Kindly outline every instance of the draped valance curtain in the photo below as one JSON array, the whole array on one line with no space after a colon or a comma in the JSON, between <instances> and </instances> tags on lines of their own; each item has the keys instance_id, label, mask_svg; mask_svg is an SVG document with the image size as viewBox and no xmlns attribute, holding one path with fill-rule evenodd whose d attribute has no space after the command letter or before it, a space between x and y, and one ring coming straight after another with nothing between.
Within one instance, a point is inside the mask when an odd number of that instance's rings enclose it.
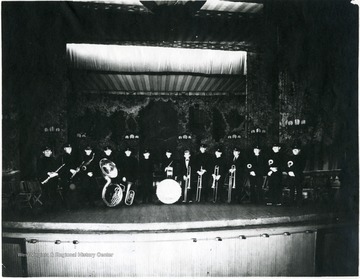
<instances>
[{"instance_id":1,"label":"draped valance curtain","mask_svg":"<svg viewBox=\"0 0 360 279\"><path fill-rule=\"evenodd\" d=\"M69 43L67 46L67 53L69 62L71 67L76 69L111 72L144 73L148 72L155 73L189 73L211 75L246 75L247 68L246 59L247 56L245 51L232 51L199 49L175 48L161 47L112 45L94 44L81 44Z\"/></svg>"}]
</instances>

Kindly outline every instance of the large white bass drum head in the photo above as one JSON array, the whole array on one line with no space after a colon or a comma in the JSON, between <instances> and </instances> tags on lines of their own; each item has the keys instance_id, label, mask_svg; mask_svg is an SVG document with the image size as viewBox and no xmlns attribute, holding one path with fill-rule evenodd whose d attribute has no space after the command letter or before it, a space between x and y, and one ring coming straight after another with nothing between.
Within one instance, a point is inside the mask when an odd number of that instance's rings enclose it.
<instances>
[{"instance_id":1,"label":"large white bass drum head","mask_svg":"<svg viewBox=\"0 0 360 279\"><path fill-rule=\"evenodd\" d=\"M181 196L181 190L182 192L180 185L175 180L171 179L165 179L159 183L156 190L156 194L158 198L162 203L167 204L172 204L178 201Z\"/></svg>"}]
</instances>

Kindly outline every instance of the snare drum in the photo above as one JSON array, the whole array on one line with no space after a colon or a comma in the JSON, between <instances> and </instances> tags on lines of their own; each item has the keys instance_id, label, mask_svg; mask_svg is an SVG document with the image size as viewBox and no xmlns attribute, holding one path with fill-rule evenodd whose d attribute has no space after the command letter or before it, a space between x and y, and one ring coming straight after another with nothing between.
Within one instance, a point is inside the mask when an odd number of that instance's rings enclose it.
<instances>
[{"instance_id":1,"label":"snare drum","mask_svg":"<svg viewBox=\"0 0 360 279\"><path fill-rule=\"evenodd\" d=\"M181 195L181 188L179 184L179 183L172 179L164 179L157 185L156 194L158 198L162 203L167 204L172 204L176 202L180 199Z\"/></svg>"}]
</instances>

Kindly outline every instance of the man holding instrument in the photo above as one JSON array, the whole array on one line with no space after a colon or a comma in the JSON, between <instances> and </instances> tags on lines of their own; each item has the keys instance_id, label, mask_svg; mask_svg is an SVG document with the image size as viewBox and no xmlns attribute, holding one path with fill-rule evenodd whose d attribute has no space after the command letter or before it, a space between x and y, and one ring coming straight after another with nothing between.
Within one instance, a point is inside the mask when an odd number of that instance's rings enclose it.
<instances>
[{"instance_id":1,"label":"man holding instrument","mask_svg":"<svg viewBox=\"0 0 360 279\"><path fill-rule=\"evenodd\" d=\"M60 183L62 190L65 204L68 209L76 207L76 195L75 191L74 186L69 187L72 183L74 178L77 171L76 171L79 165L79 163L75 155L74 156L72 145L69 143L67 143L62 146L64 151L61 157L61 162L66 165L59 171Z\"/></svg>"},{"instance_id":2,"label":"man holding instrument","mask_svg":"<svg viewBox=\"0 0 360 279\"><path fill-rule=\"evenodd\" d=\"M211 173L210 169L211 165L211 160L210 156L206 151L207 147L206 144L201 144L199 149L200 153L197 156L195 162L195 168L197 176L198 182L200 182L201 186L197 182L197 188L196 201L198 202L202 201L206 202L210 200L211 185L210 180Z\"/></svg>"},{"instance_id":3,"label":"man holding instrument","mask_svg":"<svg viewBox=\"0 0 360 279\"><path fill-rule=\"evenodd\" d=\"M176 162L170 149L167 149L163 158L161 162L161 168L164 172L164 176L163 179L169 178L177 180L177 173L175 173L176 166Z\"/></svg>"},{"instance_id":4,"label":"man holding instrument","mask_svg":"<svg viewBox=\"0 0 360 279\"><path fill-rule=\"evenodd\" d=\"M193 163L191 159L191 153L189 149L185 149L184 152L183 158L180 163L180 168L179 175L182 179L181 185L182 187L183 198L182 202L187 202L192 203L193 198L194 194L194 190L196 186L196 184L194 184L194 172Z\"/></svg>"},{"instance_id":5,"label":"man holding instrument","mask_svg":"<svg viewBox=\"0 0 360 279\"><path fill-rule=\"evenodd\" d=\"M81 159L82 163L80 167L80 175L81 195L83 201L88 203L91 207L95 206L96 191L97 186L95 178L95 173L99 170L97 158L95 158L95 153L93 152L93 148L88 144L84 149Z\"/></svg>"},{"instance_id":6,"label":"man holding instrument","mask_svg":"<svg viewBox=\"0 0 360 279\"><path fill-rule=\"evenodd\" d=\"M215 151L210 170L212 170L212 176L211 180L212 200L214 203L220 200L224 201L226 193L226 189L224 189L224 179L226 171L225 162L223 157L222 156L222 152L221 148L217 148Z\"/></svg>"},{"instance_id":7,"label":"man holding instrument","mask_svg":"<svg viewBox=\"0 0 360 279\"><path fill-rule=\"evenodd\" d=\"M233 150L233 153L228 165L229 176L233 175L235 180L235 183L233 183L231 189L227 189L228 195L227 203L232 203L236 201L239 203L241 202L241 195L244 189L243 188L244 180L245 168L245 164L246 160L244 156L241 155L241 152L239 148L235 147ZM229 195L229 191L231 191L231 195Z\"/></svg>"},{"instance_id":8,"label":"man holding instrument","mask_svg":"<svg viewBox=\"0 0 360 279\"><path fill-rule=\"evenodd\" d=\"M50 211L54 210L59 206L61 202L61 198L58 192L58 184L59 182L58 177L58 173L64 165L57 162L53 155L51 147L45 146L42 150L42 155L37 162L37 176L41 184L43 200L45 210Z\"/></svg>"}]
</instances>

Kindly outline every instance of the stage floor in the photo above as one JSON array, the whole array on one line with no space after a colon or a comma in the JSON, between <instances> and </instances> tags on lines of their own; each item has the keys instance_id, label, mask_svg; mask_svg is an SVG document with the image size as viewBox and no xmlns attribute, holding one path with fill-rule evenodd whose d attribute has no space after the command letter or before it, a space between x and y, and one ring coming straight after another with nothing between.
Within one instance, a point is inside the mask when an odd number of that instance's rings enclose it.
<instances>
[{"instance_id":1,"label":"stage floor","mask_svg":"<svg viewBox=\"0 0 360 279\"><path fill-rule=\"evenodd\" d=\"M171 205L155 204L135 204L131 206L122 205L115 208L109 208L100 203L94 208L88 207L72 211L60 210L53 212L45 212L41 210L26 209L19 212L3 212L3 229L27 229L34 230L43 228L58 230L78 230L85 231L89 230L114 231L136 231L177 230L235 228L253 226L275 225L307 222L332 224L342 215L333 207L321 205L309 204L299 207L258 205L248 204L215 204L209 203L201 204L194 203L190 204L175 204Z\"/></svg>"}]
</instances>

